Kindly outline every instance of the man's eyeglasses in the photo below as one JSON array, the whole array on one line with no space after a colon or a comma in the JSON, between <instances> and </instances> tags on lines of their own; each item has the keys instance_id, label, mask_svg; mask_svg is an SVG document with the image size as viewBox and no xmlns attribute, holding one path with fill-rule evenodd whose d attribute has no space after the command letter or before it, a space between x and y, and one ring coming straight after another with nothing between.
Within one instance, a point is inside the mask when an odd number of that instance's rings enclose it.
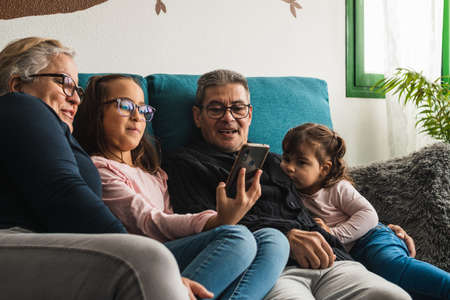
<instances>
[{"instance_id":1,"label":"man's eyeglasses","mask_svg":"<svg viewBox=\"0 0 450 300\"><path fill-rule=\"evenodd\" d=\"M225 114L227 110L230 110L231 114L232 115L234 119L239 119L246 118L249 114L249 110L251 106L250 104L233 104L230 106L226 106L222 104L217 103L214 103L210 104L205 107L208 116L209 117L213 119L221 119ZM203 105L195 105L201 109L205 108Z\"/></svg>"},{"instance_id":2,"label":"man's eyeglasses","mask_svg":"<svg viewBox=\"0 0 450 300\"><path fill-rule=\"evenodd\" d=\"M125 98L116 98L105 102L102 104L108 104L116 102L117 104L117 108L120 115L124 117L128 117L133 114L136 108L139 114L139 115L143 115L145 120L147 122L151 121L153 117L156 110L156 109L149 105L138 105L134 103L131 99Z\"/></svg>"},{"instance_id":3,"label":"man's eyeglasses","mask_svg":"<svg viewBox=\"0 0 450 300\"><path fill-rule=\"evenodd\" d=\"M54 77L61 78L61 82L58 83L62 84L62 86L64 94L69 97L72 97L76 91L80 99L81 102L84 96L84 91L81 87L77 86L74 80L69 76L65 74L59 73L43 73L41 74L34 74L29 76L32 77Z\"/></svg>"}]
</instances>

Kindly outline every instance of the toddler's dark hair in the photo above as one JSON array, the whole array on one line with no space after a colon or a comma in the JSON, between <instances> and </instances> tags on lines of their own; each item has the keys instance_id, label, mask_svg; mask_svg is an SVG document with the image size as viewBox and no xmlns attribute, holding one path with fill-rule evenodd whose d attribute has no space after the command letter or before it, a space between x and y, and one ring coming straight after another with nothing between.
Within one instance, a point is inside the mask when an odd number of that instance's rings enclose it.
<instances>
[{"instance_id":1,"label":"toddler's dark hair","mask_svg":"<svg viewBox=\"0 0 450 300\"><path fill-rule=\"evenodd\" d=\"M323 187L328 187L344 179L347 180L353 184L353 181L349 175L345 162L343 158L346 151L345 141L335 132L324 125L313 123L306 123L290 129L285 136L282 142L282 147L284 155L291 156L295 156L300 145L305 143L313 147L315 155L321 165L328 159L331 159L332 165L330 171L323 183Z\"/></svg>"}]
</instances>

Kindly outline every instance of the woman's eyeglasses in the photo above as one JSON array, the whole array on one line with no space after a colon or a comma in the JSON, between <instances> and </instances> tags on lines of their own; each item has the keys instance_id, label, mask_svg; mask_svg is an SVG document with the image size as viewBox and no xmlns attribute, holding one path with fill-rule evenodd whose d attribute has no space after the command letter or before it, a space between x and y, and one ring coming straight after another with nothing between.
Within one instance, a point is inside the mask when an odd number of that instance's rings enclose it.
<instances>
[{"instance_id":1,"label":"woman's eyeglasses","mask_svg":"<svg viewBox=\"0 0 450 300\"><path fill-rule=\"evenodd\" d=\"M116 102L119 114L124 117L128 117L133 114L136 109L139 114L144 116L145 121L149 122L150 121L151 121L153 117L156 110L156 109L149 105L138 105L134 103L131 99L126 98L122 97L124 98L115 98L102 103L104 105Z\"/></svg>"},{"instance_id":2,"label":"woman's eyeglasses","mask_svg":"<svg viewBox=\"0 0 450 300\"><path fill-rule=\"evenodd\" d=\"M32 77L54 77L61 78L61 82L64 94L69 97L72 97L76 91L80 99L80 101L82 101L84 96L84 91L81 87L77 86L74 80L69 76L65 74L59 73L44 73L40 74L34 74L29 76Z\"/></svg>"}]
</instances>

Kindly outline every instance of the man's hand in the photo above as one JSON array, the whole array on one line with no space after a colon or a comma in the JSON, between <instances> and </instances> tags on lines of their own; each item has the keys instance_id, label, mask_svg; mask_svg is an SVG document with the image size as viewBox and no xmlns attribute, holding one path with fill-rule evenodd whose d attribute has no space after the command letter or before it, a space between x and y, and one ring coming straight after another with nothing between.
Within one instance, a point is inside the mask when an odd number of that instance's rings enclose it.
<instances>
[{"instance_id":1,"label":"man's hand","mask_svg":"<svg viewBox=\"0 0 450 300\"><path fill-rule=\"evenodd\" d=\"M316 217L317 218L313 218L316 223L326 231L331 234L331 229L327 226L323 220L323 219Z\"/></svg>"},{"instance_id":2,"label":"man's hand","mask_svg":"<svg viewBox=\"0 0 450 300\"><path fill-rule=\"evenodd\" d=\"M205 225L203 229L204 231L225 224L233 225L238 223L253 206L261 195L260 178L263 170L257 170L254 176L252 184L248 191L245 190L245 168L242 168L239 172L237 183L237 191L236 198L230 198L226 196L225 182L220 182L216 189L216 207L217 215L210 218Z\"/></svg>"},{"instance_id":3,"label":"man's hand","mask_svg":"<svg viewBox=\"0 0 450 300\"><path fill-rule=\"evenodd\" d=\"M388 224L390 225L387 225L390 229L394 231L394 232L400 239L404 240L405 243L410 253L410 256L414 258L416 256L416 252L414 240L409 236L403 228L398 225Z\"/></svg>"},{"instance_id":4,"label":"man's hand","mask_svg":"<svg viewBox=\"0 0 450 300\"><path fill-rule=\"evenodd\" d=\"M312 232L296 229L292 229L287 235L290 244L291 252L298 264L303 268L321 269L331 267L336 259L331 247L322 235L318 232Z\"/></svg>"},{"instance_id":5,"label":"man's hand","mask_svg":"<svg viewBox=\"0 0 450 300\"><path fill-rule=\"evenodd\" d=\"M213 298L214 294L207 290L204 286L197 282L191 280L185 277L182 277L182 281L183 283L186 287L188 291L190 300L195 300L198 298L196 297L203 298Z\"/></svg>"}]
</instances>

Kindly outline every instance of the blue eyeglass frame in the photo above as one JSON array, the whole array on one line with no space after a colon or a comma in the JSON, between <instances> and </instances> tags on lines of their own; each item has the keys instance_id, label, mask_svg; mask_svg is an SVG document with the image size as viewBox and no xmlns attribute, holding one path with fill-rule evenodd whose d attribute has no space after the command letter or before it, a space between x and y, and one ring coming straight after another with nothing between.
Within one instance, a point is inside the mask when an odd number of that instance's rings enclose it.
<instances>
[{"instance_id":1,"label":"blue eyeglass frame","mask_svg":"<svg viewBox=\"0 0 450 300\"><path fill-rule=\"evenodd\" d=\"M124 117L129 117L129 115L123 115L121 112L121 107L120 105L122 101L126 101L131 103L133 105L133 109L134 110L130 111L130 115L137 109L138 109L138 113L144 115L146 122L150 122L153 118L156 111L156 109L150 105L146 104L142 105L138 105L132 100L128 98L124 97L119 97L103 102L102 104L104 105L116 102L119 114ZM145 109L150 108L150 112L148 113L147 114L150 114L150 117L148 119L145 117L147 113L141 113L141 108L145 107Z\"/></svg>"}]
</instances>

